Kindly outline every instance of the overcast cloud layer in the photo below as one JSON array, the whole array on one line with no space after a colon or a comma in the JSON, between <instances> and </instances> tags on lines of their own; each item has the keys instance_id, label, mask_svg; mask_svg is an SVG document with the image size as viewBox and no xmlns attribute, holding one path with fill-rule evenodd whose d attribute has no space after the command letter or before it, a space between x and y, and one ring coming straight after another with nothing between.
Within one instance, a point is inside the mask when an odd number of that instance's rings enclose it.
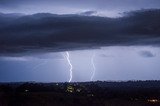
<instances>
[{"instance_id":1,"label":"overcast cloud layer","mask_svg":"<svg viewBox=\"0 0 160 106\"><path fill-rule=\"evenodd\" d=\"M74 14L70 15L59 15L46 13L42 13L30 15L14 14L0 14L0 55L27 53L53 51L55 52L60 51L70 50L85 49L99 47L104 46L127 45L154 45L159 46L160 42L160 9L149 9L147 10L142 10L125 13L123 17L116 18L112 18L93 16L88 16L95 12L90 11L79 15Z\"/></svg>"},{"instance_id":2,"label":"overcast cloud layer","mask_svg":"<svg viewBox=\"0 0 160 106\"><path fill-rule=\"evenodd\" d=\"M0 0L0 11L3 12L9 12L13 13L17 12L29 14L37 13L42 12L46 12L60 14L68 14L77 13L79 12L91 10L92 11L97 11L97 14L101 15L112 16L117 16L119 12L120 13L127 11L143 9L158 8L160 8L160 1L158 0L118 0Z\"/></svg>"}]
</instances>

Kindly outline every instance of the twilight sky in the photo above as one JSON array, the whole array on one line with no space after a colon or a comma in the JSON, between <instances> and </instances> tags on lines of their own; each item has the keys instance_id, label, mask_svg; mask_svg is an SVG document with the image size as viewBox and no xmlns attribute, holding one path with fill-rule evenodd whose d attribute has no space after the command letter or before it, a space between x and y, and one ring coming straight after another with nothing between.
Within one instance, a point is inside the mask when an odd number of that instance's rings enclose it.
<instances>
[{"instance_id":1,"label":"twilight sky","mask_svg":"<svg viewBox=\"0 0 160 106\"><path fill-rule=\"evenodd\" d=\"M159 64L160 60L160 1L158 0L80 0L0 0L0 82L30 81L51 82L81 81L112 80L160 80L160 68Z\"/></svg>"},{"instance_id":2,"label":"twilight sky","mask_svg":"<svg viewBox=\"0 0 160 106\"><path fill-rule=\"evenodd\" d=\"M23 13L27 14L40 13L45 12L45 13L64 14L72 14L79 13L87 11L96 11L96 15L106 16L111 17L119 16L119 13L125 12L127 11L143 9L160 8L160 1L158 0L122 0L124 1L118 0L0 0L0 10L1 12L10 13Z\"/></svg>"}]
</instances>

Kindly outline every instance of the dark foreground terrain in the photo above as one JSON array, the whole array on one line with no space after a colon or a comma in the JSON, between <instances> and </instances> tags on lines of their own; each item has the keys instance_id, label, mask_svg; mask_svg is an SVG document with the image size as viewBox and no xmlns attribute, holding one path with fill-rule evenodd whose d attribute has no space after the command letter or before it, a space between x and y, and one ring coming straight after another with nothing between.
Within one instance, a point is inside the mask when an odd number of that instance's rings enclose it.
<instances>
[{"instance_id":1,"label":"dark foreground terrain","mask_svg":"<svg viewBox=\"0 0 160 106\"><path fill-rule=\"evenodd\" d=\"M117 82L104 82L99 81L95 82L73 83L37 83L33 82L21 83L0 83L0 106L160 106L160 81L139 81Z\"/></svg>"}]
</instances>

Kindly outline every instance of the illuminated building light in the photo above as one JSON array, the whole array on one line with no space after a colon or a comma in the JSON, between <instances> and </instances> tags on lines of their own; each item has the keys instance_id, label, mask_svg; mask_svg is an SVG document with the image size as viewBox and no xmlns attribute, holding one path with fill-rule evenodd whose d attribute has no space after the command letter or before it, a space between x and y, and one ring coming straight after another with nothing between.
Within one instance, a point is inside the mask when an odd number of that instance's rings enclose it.
<instances>
[{"instance_id":1,"label":"illuminated building light","mask_svg":"<svg viewBox=\"0 0 160 106\"><path fill-rule=\"evenodd\" d=\"M147 101L151 103L155 103L160 102L160 100L156 99L148 99Z\"/></svg>"},{"instance_id":2,"label":"illuminated building light","mask_svg":"<svg viewBox=\"0 0 160 106\"><path fill-rule=\"evenodd\" d=\"M74 87L72 86L68 86L67 88L67 92L73 93L74 91Z\"/></svg>"}]
</instances>

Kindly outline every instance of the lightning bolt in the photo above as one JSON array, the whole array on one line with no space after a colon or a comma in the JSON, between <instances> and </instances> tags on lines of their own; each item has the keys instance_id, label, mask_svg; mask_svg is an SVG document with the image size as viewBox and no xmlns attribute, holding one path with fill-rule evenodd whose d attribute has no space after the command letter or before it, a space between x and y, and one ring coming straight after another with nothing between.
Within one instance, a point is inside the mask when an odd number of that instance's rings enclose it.
<instances>
[{"instance_id":1,"label":"lightning bolt","mask_svg":"<svg viewBox=\"0 0 160 106\"><path fill-rule=\"evenodd\" d=\"M33 67L32 70L33 71L40 67L41 66L47 63L47 61L44 61L40 63Z\"/></svg>"},{"instance_id":2,"label":"lightning bolt","mask_svg":"<svg viewBox=\"0 0 160 106\"><path fill-rule=\"evenodd\" d=\"M95 54L94 52L91 58L91 63L93 67L93 71L90 81L93 81L93 79L95 75L96 68L94 62Z\"/></svg>"},{"instance_id":3,"label":"lightning bolt","mask_svg":"<svg viewBox=\"0 0 160 106\"><path fill-rule=\"evenodd\" d=\"M70 58L69 52L66 51L66 55L61 54L65 57L66 57L68 63L70 67L69 71L70 73L70 77L68 82L71 82L72 80L72 71L73 67L71 63Z\"/></svg>"}]
</instances>

